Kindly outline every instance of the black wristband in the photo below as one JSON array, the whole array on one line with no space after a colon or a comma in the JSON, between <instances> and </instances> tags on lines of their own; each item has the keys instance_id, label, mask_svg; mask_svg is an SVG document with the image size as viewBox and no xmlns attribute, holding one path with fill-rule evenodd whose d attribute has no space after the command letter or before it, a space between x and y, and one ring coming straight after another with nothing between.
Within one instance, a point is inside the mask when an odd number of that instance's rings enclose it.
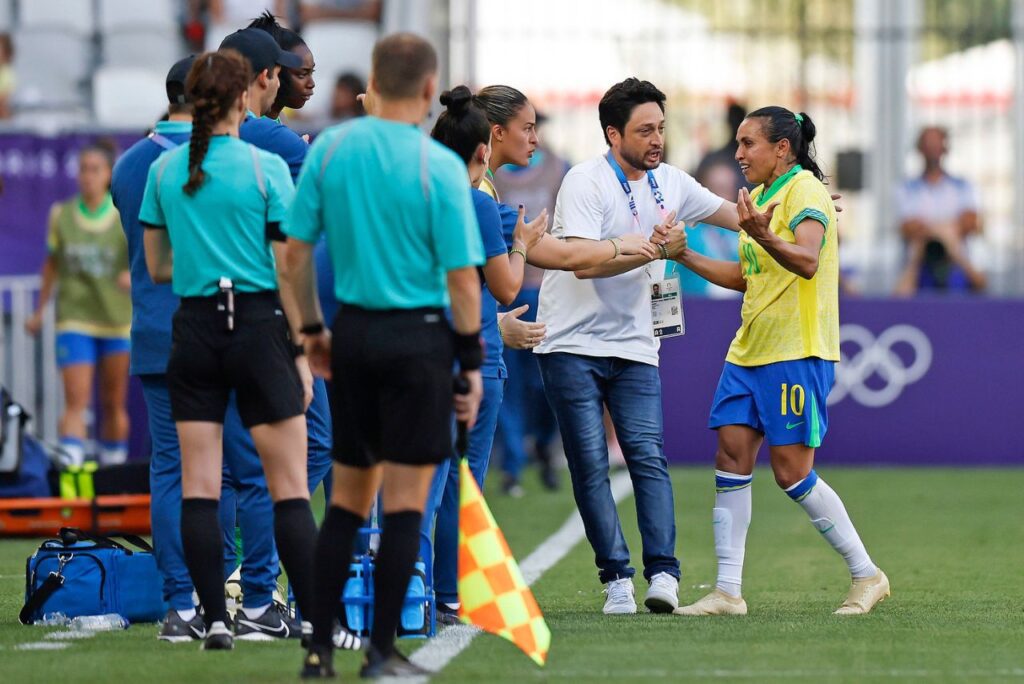
<instances>
[{"instance_id":1,"label":"black wristband","mask_svg":"<svg viewBox=\"0 0 1024 684\"><path fill-rule=\"evenodd\" d=\"M305 355L304 345L298 344L290 344L292 358L297 358L301 356Z\"/></svg>"},{"instance_id":2,"label":"black wristband","mask_svg":"<svg viewBox=\"0 0 1024 684\"><path fill-rule=\"evenodd\" d=\"M325 330L325 326L323 322L315 322L317 323L307 324L302 326L299 332L304 335L316 335L321 333Z\"/></svg>"},{"instance_id":3,"label":"black wristband","mask_svg":"<svg viewBox=\"0 0 1024 684\"><path fill-rule=\"evenodd\" d=\"M481 367L483 360L483 350L479 331L474 333L468 334L454 333L455 355L462 371L470 371L477 370Z\"/></svg>"}]
</instances>

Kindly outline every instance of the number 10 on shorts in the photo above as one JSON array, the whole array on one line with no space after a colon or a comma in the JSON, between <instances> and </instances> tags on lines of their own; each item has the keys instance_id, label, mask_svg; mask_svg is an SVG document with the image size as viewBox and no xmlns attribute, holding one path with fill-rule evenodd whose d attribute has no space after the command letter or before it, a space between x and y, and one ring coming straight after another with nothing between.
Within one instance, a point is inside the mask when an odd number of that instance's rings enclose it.
<instances>
[{"instance_id":1,"label":"number 10 on shorts","mask_svg":"<svg viewBox=\"0 0 1024 684\"><path fill-rule=\"evenodd\" d=\"M781 383L781 416L787 416L790 410L794 416L802 416L805 404L805 392L803 387L797 384L791 386L787 383Z\"/></svg>"}]
</instances>

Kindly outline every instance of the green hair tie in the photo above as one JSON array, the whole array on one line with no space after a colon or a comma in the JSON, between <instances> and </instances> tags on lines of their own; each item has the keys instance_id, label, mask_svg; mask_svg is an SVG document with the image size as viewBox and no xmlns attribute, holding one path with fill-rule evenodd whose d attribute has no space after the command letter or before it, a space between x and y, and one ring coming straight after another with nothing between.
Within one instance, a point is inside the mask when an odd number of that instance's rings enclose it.
<instances>
[{"instance_id":1,"label":"green hair tie","mask_svg":"<svg viewBox=\"0 0 1024 684\"><path fill-rule=\"evenodd\" d=\"M804 120L803 114L797 113L795 114L794 115L795 119L798 124L802 124Z\"/></svg>"}]
</instances>

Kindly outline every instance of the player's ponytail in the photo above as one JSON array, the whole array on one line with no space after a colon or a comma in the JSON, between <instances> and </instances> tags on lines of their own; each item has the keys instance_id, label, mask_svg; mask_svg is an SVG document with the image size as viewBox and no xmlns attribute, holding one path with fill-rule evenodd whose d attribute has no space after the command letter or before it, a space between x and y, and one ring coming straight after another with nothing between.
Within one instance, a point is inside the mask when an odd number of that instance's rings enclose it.
<instances>
[{"instance_id":1,"label":"player's ponytail","mask_svg":"<svg viewBox=\"0 0 1024 684\"><path fill-rule=\"evenodd\" d=\"M239 98L248 88L251 78L249 63L238 53L232 50L204 53L197 57L186 79L186 91L188 98L193 104L193 128L189 145L188 180L183 187L184 192L190 196L195 194L205 181L206 175L201 166L208 149L214 126L228 116Z\"/></svg>"},{"instance_id":2,"label":"player's ponytail","mask_svg":"<svg viewBox=\"0 0 1024 684\"><path fill-rule=\"evenodd\" d=\"M819 181L827 182L827 178L815 159L813 144L816 133L816 127L808 114L802 112L797 114L783 107L769 106L757 110L747 115L746 119L764 118L763 130L768 142L775 143L783 139L788 140L796 161L802 168L811 172Z\"/></svg>"},{"instance_id":3,"label":"player's ponytail","mask_svg":"<svg viewBox=\"0 0 1024 684\"><path fill-rule=\"evenodd\" d=\"M439 117L431 133L431 137L453 150L468 164L480 144L488 144L490 137L490 125L486 113L473 102L473 96L468 87L461 85L442 93L440 101L446 108Z\"/></svg>"}]
</instances>

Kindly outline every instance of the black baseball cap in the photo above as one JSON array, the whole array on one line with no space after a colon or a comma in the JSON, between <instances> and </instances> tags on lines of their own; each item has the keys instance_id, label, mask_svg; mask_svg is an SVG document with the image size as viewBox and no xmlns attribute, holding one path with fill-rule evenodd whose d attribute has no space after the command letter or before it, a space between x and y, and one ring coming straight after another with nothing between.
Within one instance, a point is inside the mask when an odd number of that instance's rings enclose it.
<instances>
[{"instance_id":1,"label":"black baseball cap","mask_svg":"<svg viewBox=\"0 0 1024 684\"><path fill-rule=\"evenodd\" d=\"M239 52L249 61L254 74L258 74L264 70L271 69L275 64L294 69L302 66L302 58L290 52L283 51L271 35L260 29L248 28L239 30L225 38L220 45L220 49L233 49Z\"/></svg>"},{"instance_id":2,"label":"black baseball cap","mask_svg":"<svg viewBox=\"0 0 1024 684\"><path fill-rule=\"evenodd\" d=\"M176 62L169 71L166 78L166 91L169 104L185 104L187 100L185 88L185 82L188 74L195 60L195 55L193 54Z\"/></svg>"}]
</instances>

